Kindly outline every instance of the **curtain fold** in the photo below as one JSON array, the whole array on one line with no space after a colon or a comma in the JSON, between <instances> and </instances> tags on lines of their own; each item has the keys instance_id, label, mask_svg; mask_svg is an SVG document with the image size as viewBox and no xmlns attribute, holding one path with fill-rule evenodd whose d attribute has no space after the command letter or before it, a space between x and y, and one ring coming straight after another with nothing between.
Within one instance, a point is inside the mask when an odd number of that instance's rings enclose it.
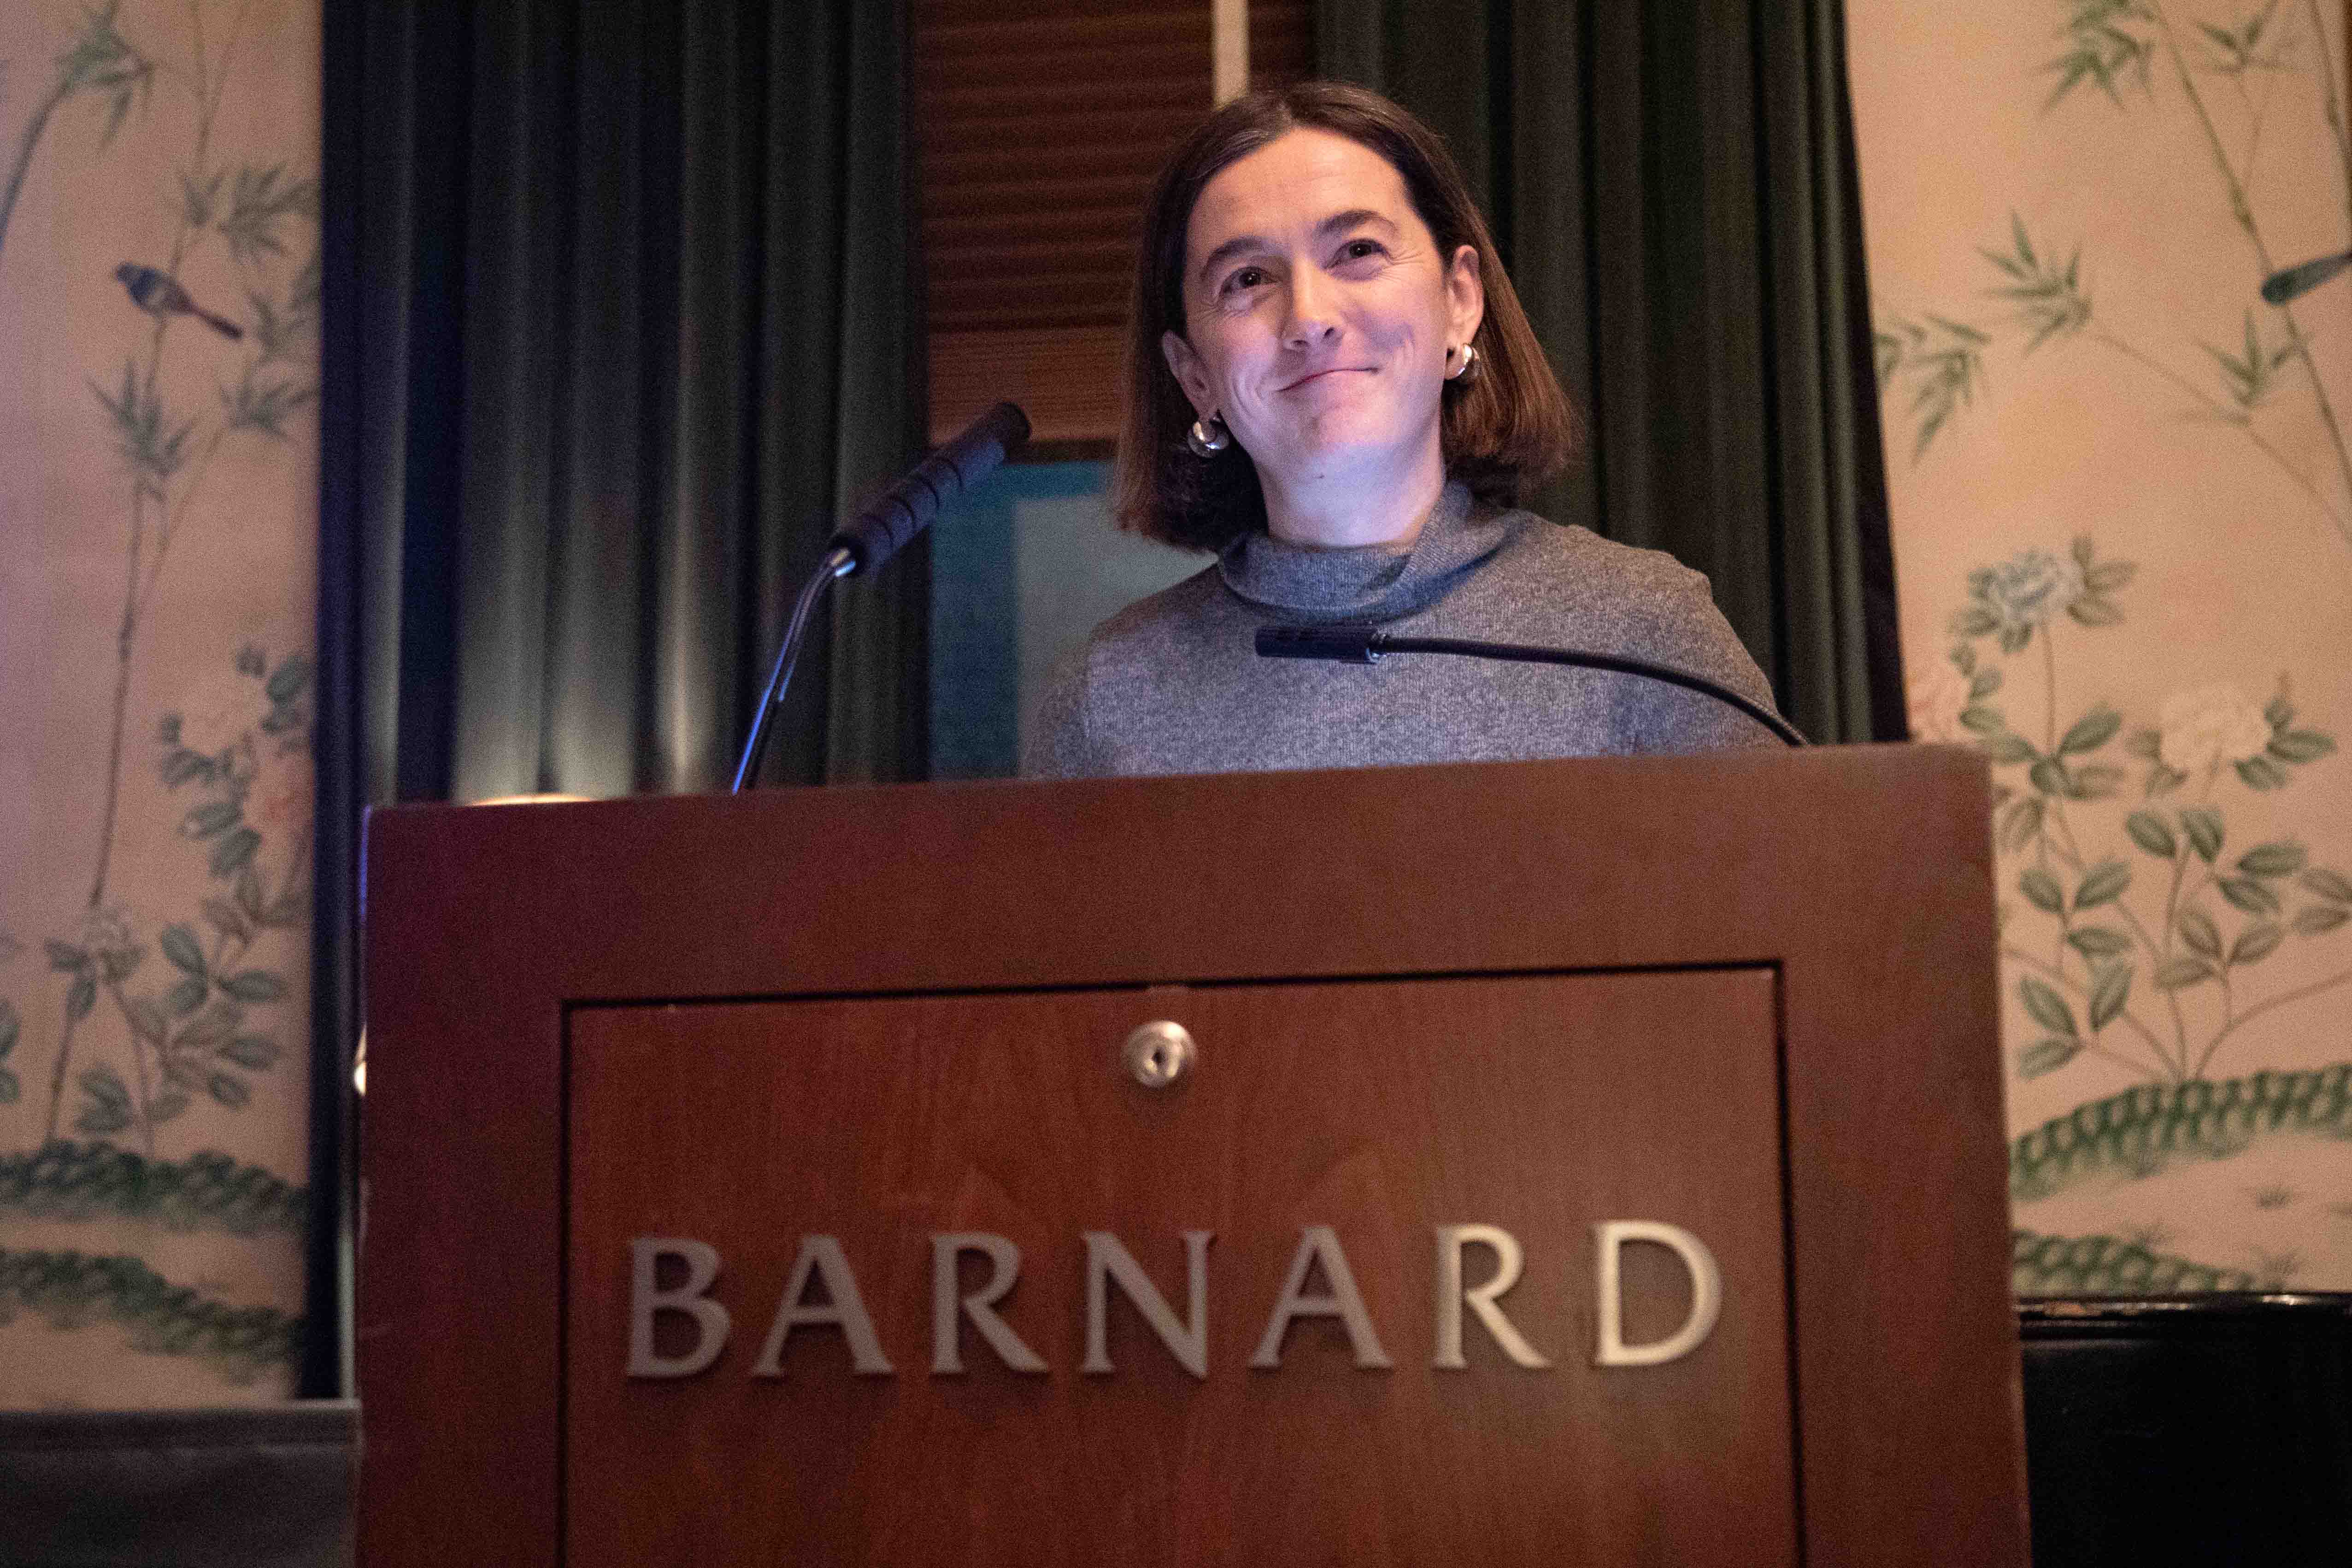
<instances>
[{"instance_id":1,"label":"curtain fold","mask_svg":"<svg viewBox=\"0 0 2352 1568\"><path fill-rule=\"evenodd\" d=\"M1839 0L1318 0L1320 70L1385 92L1444 132L1489 214L1511 277L1583 420L1584 455L1570 476L1529 500L1537 509L1632 544L1665 549L1710 576L1718 603L1772 681L1787 715L1816 740L1902 739L1906 733Z\"/></svg>"},{"instance_id":2,"label":"curtain fold","mask_svg":"<svg viewBox=\"0 0 2352 1568\"><path fill-rule=\"evenodd\" d=\"M782 612L843 509L902 468L919 450L920 386L905 136L905 12L896 4L669 5L660 0L362 0L356 6L355 158L337 200L352 211L359 331L350 419L353 420L365 798L467 800L544 790L601 795L723 788L774 650ZM912 551L873 583L847 584L805 651L768 757L771 783L920 777L925 558Z\"/></svg>"}]
</instances>

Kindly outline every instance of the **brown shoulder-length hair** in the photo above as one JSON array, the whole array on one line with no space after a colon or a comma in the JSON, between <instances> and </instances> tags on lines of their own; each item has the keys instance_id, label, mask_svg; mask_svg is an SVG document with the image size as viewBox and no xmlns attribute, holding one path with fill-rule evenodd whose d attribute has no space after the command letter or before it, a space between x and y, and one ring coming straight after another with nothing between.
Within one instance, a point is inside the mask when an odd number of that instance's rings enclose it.
<instances>
[{"instance_id":1,"label":"brown shoulder-length hair","mask_svg":"<svg viewBox=\"0 0 2352 1568\"><path fill-rule=\"evenodd\" d=\"M1486 224L1441 138L1402 109L1372 92L1342 83L1310 82L1244 95L1215 112L1191 135L1160 173L1147 207L1139 244L1122 377L1122 419L1112 484L1114 516L1121 528L1183 548L1220 549L1239 535L1265 526L1265 502L1255 465L1236 444L1206 461L1191 453L1183 438L1196 413L1164 359L1161 334L1187 330L1182 289L1189 219L1201 192L1222 170L1295 128L1308 127L1341 135L1378 153L1398 171L1416 214L1431 231L1443 264L1466 243L1477 252L1485 297L1485 316L1472 340L1479 356L1472 372L1444 384L1441 446L1448 477L1464 481L1484 500L1504 505L1566 465L1574 442L1571 410L1506 275Z\"/></svg>"}]
</instances>

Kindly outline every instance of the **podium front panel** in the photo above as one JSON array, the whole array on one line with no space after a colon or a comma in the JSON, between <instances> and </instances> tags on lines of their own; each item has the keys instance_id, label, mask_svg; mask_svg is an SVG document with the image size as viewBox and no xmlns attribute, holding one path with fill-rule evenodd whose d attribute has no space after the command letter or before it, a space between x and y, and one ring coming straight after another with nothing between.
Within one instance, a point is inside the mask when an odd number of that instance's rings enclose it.
<instances>
[{"instance_id":1,"label":"podium front panel","mask_svg":"<svg viewBox=\"0 0 2352 1568\"><path fill-rule=\"evenodd\" d=\"M1713 1562L1731 1540L1747 1565L1798 1562L1789 1373L1781 1089L1773 972L1749 968L572 1009L567 1027L568 1185L565 1460L567 1563L1246 1563L1331 1560L1359 1564ZM1601 1223L1664 1222L1696 1239L1720 1273L1720 1311L1696 1348L1660 1365L1596 1365ZM1013 1243L1020 1272L992 1307L1042 1369L1017 1371L959 1311L950 1322L960 1373L938 1373L933 1237L980 1233ZM1101 1286L1105 1371L1087 1372L1087 1232L1112 1234L1191 1329L1189 1231L1206 1231L1204 1377L1184 1367L1111 1281ZM708 1308L650 1308L688 1267L677 1255L640 1310L665 1361L724 1344L690 1375L630 1375L634 1240L698 1241L720 1260L706 1293L730 1321L719 1341ZM1653 1241L1618 1247L1619 1341L1637 1353L1693 1322L1695 1276L1680 1254ZM1496 1276L1497 1243L1460 1245L1459 1367L1440 1368L1439 1227L1493 1225L1520 1249L1520 1276L1493 1304L1519 1339L1517 1360L1460 1296ZM1324 1228L1361 1301L1375 1367L1343 1317L1285 1314L1275 1366L1251 1366L1304 1242ZM842 1326L796 1323L761 1375L779 1312L826 1302L843 1275L790 1280L808 1236L832 1238L888 1370L859 1372ZM1192 1067L1164 1088L1139 1083L1120 1051L1130 1030L1161 1019L1182 1024L1198 1046ZM992 1283L996 1261L975 1247L957 1254L956 1301ZM1308 1301L1338 1300L1320 1253L1300 1285Z\"/></svg>"},{"instance_id":2,"label":"podium front panel","mask_svg":"<svg viewBox=\"0 0 2352 1568\"><path fill-rule=\"evenodd\" d=\"M364 1429L360 1556L373 1568L460 1563L1429 1563L2021 1568L2026 1550L1984 759L1953 748L1883 747L1276 775L823 790L496 808L401 807L371 814L364 852L369 1052L356 1343ZM1635 1350L1687 1326L1702 1258L1720 1279L1720 1314L1688 1354L1646 1365L1603 1356L1601 1258L1622 1264L1618 1341ZM1164 1018L1198 1039L1192 1075L1162 1092L1118 1076L1126 1033ZM1458 1229L1463 1366L1441 1367L1438 1226ZM951 1371L935 1375L935 1248L947 1247ZM1501 1262L1500 1237L1524 1260L1492 1322L1470 1302ZM1018 1252L993 1341L971 1309ZM853 1347L835 1281L870 1308L871 1344ZM1192 1375L1192 1256L1199 1247L1207 1322ZM1101 1282L1104 1371L1089 1372L1090 1281ZM1327 1261L1353 1278L1362 1322L1303 1309L1346 1306ZM1252 1366L1286 1301L1276 1359Z\"/></svg>"}]
</instances>

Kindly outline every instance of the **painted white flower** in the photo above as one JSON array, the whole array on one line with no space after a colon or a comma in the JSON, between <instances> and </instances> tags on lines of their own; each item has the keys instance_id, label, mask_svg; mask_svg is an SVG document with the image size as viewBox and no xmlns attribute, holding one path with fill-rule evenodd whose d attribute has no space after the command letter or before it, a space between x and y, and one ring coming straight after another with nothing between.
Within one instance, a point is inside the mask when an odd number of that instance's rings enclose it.
<instances>
[{"instance_id":1,"label":"painted white flower","mask_svg":"<svg viewBox=\"0 0 2352 1568\"><path fill-rule=\"evenodd\" d=\"M2074 559L2034 548L1979 574L1971 586L1999 616L2004 626L2028 629L2042 627L2083 597L2087 588L2082 568Z\"/></svg>"},{"instance_id":2,"label":"painted white flower","mask_svg":"<svg viewBox=\"0 0 2352 1568\"><path fill-rule=\"evenodd\" d=\"M231 670L200 676L184 693L180 701L180 744L204 756L215 756L237 744L267 716L270 706L260 682Z\"/></svg>"},{"instance_id":3,"label":"painted white flower","mask_svg":"<svg viewBox=\"0 0 2352 1568\"><path fill-rule=\"evenodd\" d=\"M1913 739L1920 741L1950 742L1968 738L1958 721L1960 714L1970 701L1972 681L1947 661L1937 660L1928 667L1927 673L1907 683L1909 719Z\"/></svg>"},{"instance_id":4,"label":"painted white flower","mask_svg":"<svg viewBox=\"0 0 2352 1568\"><path fill-rule=\"evenodd\" d=\"M2243 762L2262 753L2271 738L2271 728L2259 705L2248 701L2235 686L2221 682L2170 694L2161 704L2159 756L2166 767L2191 776L2221 763Z\"/></svg>"}]
</instances>

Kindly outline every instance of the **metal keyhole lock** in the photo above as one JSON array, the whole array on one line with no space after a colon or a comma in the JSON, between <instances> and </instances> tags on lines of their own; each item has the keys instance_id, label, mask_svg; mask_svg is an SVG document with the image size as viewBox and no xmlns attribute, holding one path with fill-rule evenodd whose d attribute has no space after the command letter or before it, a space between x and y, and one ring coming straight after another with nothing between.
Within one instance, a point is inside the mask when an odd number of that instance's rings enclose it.
<instances>
[{"instance_id":1,"label":"metal keyhole lock","mask_svg":"<svg viewBox=\"0 0 2352 1568\"><path fill-rule=\"evenodd\" d=\"M1122 1053L1129 1074L1143 1087L1156 1090L1169 1088L1185 1077L1192 1066L1197 1051L1193 1039L1182 1026L1171 1020L1157 1020L1140 1025L1127 1037Z\"/></svg>"}]
</instances>

